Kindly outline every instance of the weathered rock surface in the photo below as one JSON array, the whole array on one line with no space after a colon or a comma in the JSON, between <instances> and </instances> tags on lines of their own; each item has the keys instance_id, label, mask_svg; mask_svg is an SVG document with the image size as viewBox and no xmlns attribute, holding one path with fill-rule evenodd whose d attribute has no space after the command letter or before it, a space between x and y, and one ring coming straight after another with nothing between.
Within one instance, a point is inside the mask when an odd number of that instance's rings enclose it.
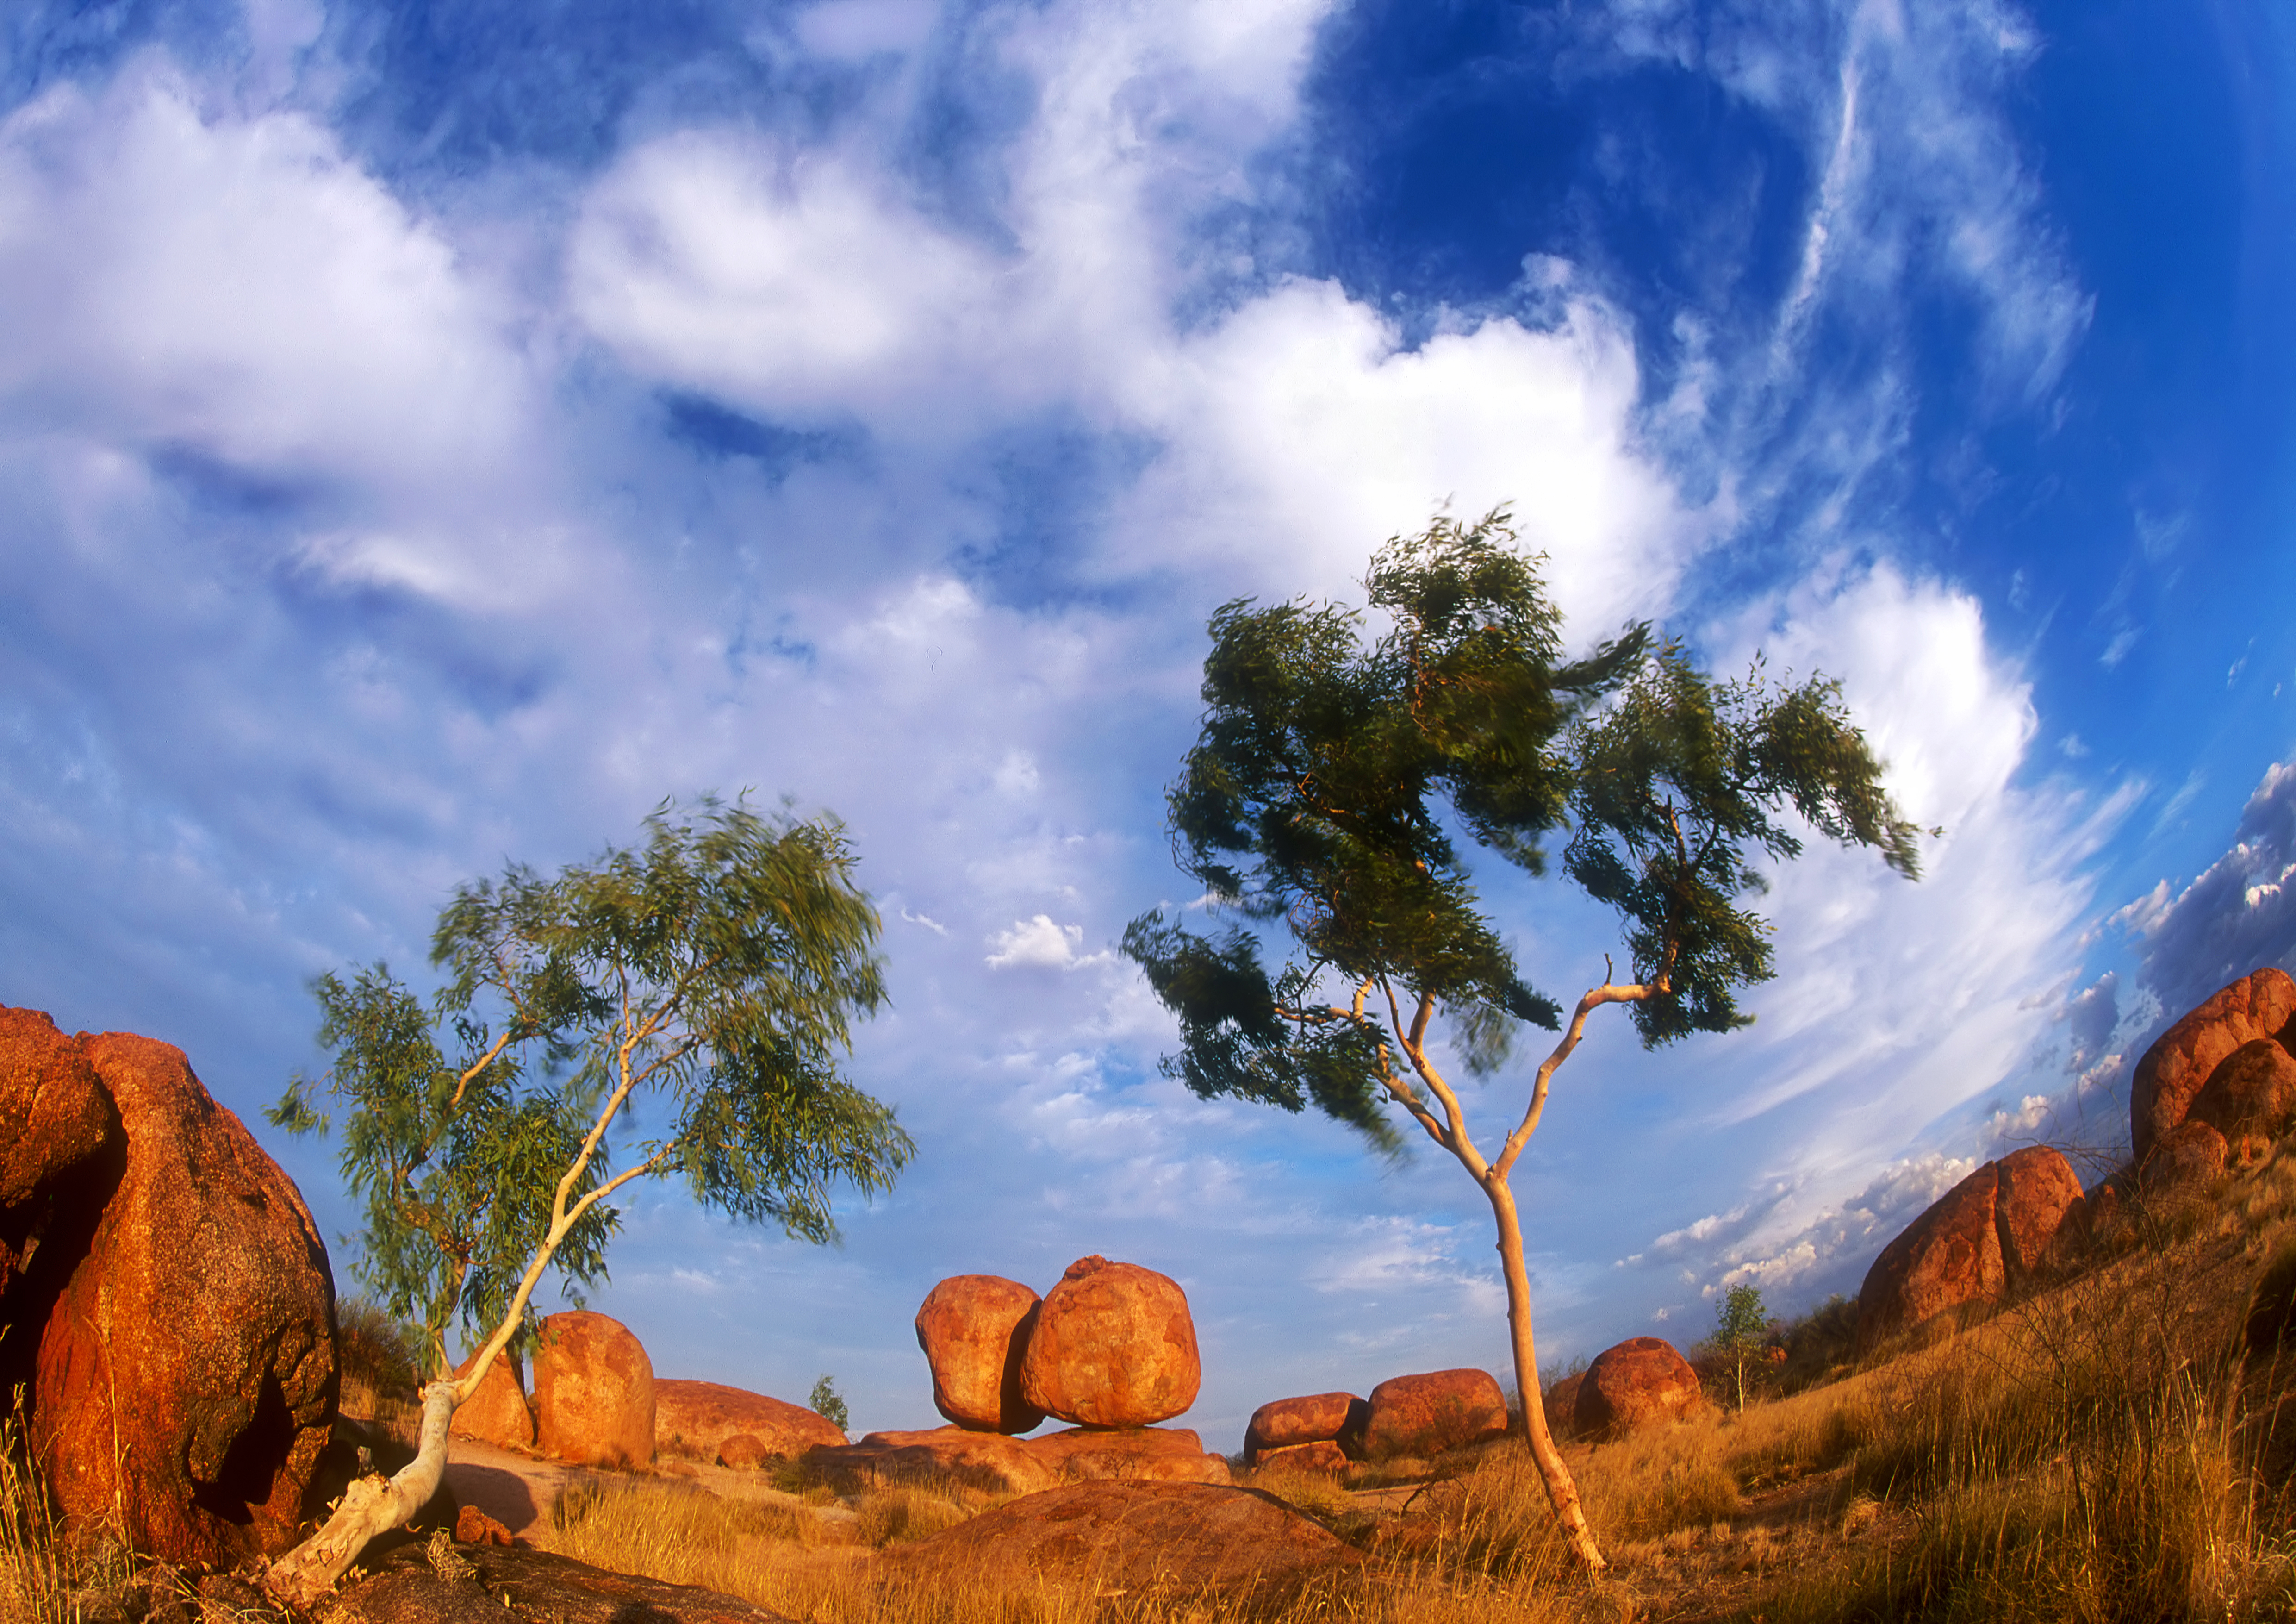
<instances>
[{"instance_id":1,"label":"weathered rock surface","mask_svg":"<svg viewBox=\"0 0 2296 1624\"><path fill-rule=\"evenodd\" d=\"M1351 1415L1356 1417L1359 1431L1366 1402L1357 1395L1337 1391L1273 1400L1255 1410L1247 1426L1245 1449L1248 1464L1256 1464L1266 1451L1338 1439L1349 1429Z\"/></svg>"},{"instance_id":2,"label":"weathered rock surface","mask_svg":"<svg viewBox=\"0 0 2296 1624\"><path fill-rule=\"evenodd\" d=\"M530 1449L536 1442L535 1417L524 1390L522 1374L513 1356L506 1349L493 1361L473 1393L454 1413L449 1430L451 1437L464 1438L509 1449ZM458 1379L466 1375L477 1356L475 1352L458 1365L454 1374Z\"/></svg>"},{"instance_id":3,"label":"weathered rock surface","mask_svg":"<svg viewBox=\"0 0 2296 1624\"><path fill-rule=\"evenodd\" d=\"M513 1544L513 1536L506 1525L475 1505L459 1507L455 1526L454 1539L459 1543L509 1547Z\"/></svg>"},{"instance_id":4,"label":"weathered rock surface","mask_svg":"<svg viewBox=\"0 0 2296 1624\"><path fill-rule=\"evenodd\" d=\"M736 1433L726 1438L719 1444L716 1457L717 1464L732 1469L752 1470L758 1468L772 1457L763 1440L750 1434Z\"/></svg>"},{"instance_id":5,"label":"weathered rock surface","mask_svg":"<svg viewBox=\"0 0 2296 1624\"><path fill-rule=\"evenodd\" d=\"M545 1318L534 1366L537 1444L544 1454L571 1463L628 1468L651 1463L656 1444L655 1382L650 1359L637 1338L617 1321L589 1310L574 1310Z\"/></svg>"},{"instance_id":6,"label":"weathered rock surface","mask_svg":"<svg viewBox=\"0 0 2296 1624\"><path fill-rule=\"evenodd\" d=\"M970 1429L1013 1434L1027 1432L1042 1423L1046 1412L1029 1402L1022 1392L1022 1366L1041 1299L1029 1286L1000 1276L976 1275L944 1278L930 1292L914 1319L915 1333L931 1370L936 1408L951 1422Z\"/></svg>"},{"instance_id":7,"label":"weathered rock surface","mask_svg":"<svg viewBox=\"0 0 2296 1624\"><path fill-rule=\"evenodd\" d=\"M1193 1402L1201 1382L1198 1350L1185 1295L1169 1277L1143 1267L1092 1256L1073 1262L1039 1307L1023 1362L1022 1391L1026 1403L1071 1424L1111 1428L1146 1426L1185 1412Z\"/></svg>"},{"instance_id":8,"label":"weathered rock surface","mask_svg":"<svg viewBox=\"0 0 2296 1624\"><path fill-rule=\"evenodd\" d=\"M1316 1577L1359 1568L1364 1558L1346 1543L1270 1496L1245 1489L1177 1483L1098 1482L1067 1486L999 1506L885 1559L895 1571L922 1575L947 1571L996 1579L1096 1586L1102 1593L1244 1595L1273 1602Z\"/></svg>"},{"instance_id":9,"label":"weathered rock surface","mask_svg":"<svg viewBox=\"0 0 2296 1624\"><path fill-rule=\"evenodd\" d=\"M1558 1380L1544 1394L1544 1411L1550 1435L1558 1438L1573 1438L1577 1433L1576 1407L1578 1395L1586 1374L1582 1371Z\"/></svg>"},{"instance_id":10,"label":"weathered rock surface","mask_svg":"<svg viewBox=\"0 0 2296 1624\"><path fill-rule=\"evenodd\" d=\"M330 1433L338 1386L332 1344L333 1286L322 1239L294 1185L201 1086L180 1049L129 1034L63 1036L37 1011L0 1011L0 1394L25 1387L35 1448L69 1527L101 1527L120 1517L135 1548L179 1564L227 1564L287 1548Z\"/></svg>"},{"instance_id":11,"label":"weathered rock surface","mask_svg":"<svg viewBox=\"0 0 2296 1624\"><path fill-rule=\"evenodd\" d=\"M717 1461L728 1439L743 1435L755 1439L764 1456L799 1457L813 1447L842 1448L849 1440L841 1430L810 1408L733 1387L712 1382L658 1378L653 1382L655 1447L659 1454L708 1463Z\"/></svg>"},{"instance_id":12,"label":"weathered rock surface","mask_svg":"<svg viewBox=\"0 0 2296 1624\"><path fill-rule=\"evenodd\" d=\"M1029 1495L1055 1486L1059 1472L1021 1440L1004 1435L952 1426L923 1431L872 1432L848 1448L816 1448L803 1456L806 1465L844 1493L887 1483L949 1481L994 1493Z\"/></svg>"},{"instance_id":13,"label":"weathered rock surface","mask_svg":"<svg viewBox=\"0 0 2296 1624\"><path fill-rule=\"evenodd\" d=\"M2226 987L2175 1022L2150 1046L2138 1063L2131 1086L2131 1117L2134 1161L2142 1169L2157 1144L2185 1120L2194 1103L2218 1065L2248 1043L2280 1038L2296 1011L2296 983L2284 972L2268 966Z\"/></svg>"},{"instance_id":14,"label":"weathered rock surface","mask_svg":"<svg viewBox=\"0 0 2296 1624\"><path fill-rule=\"evenodd\" d=\"M1862 1349L1969 1305L1997 1301L2010 1289L2021 1287L2084 1236L2088 1218L2078 1179L2060 1152L2048 1146L2033 1146L1979 1168L1923 1212L1876 1258L1860 1290L1857 1342Z\"/></svg>"},{"instance_id":15,"label":"weathered rock surface","mask_svg":"<svg viewBox=\"0 0 2296 1624\"><path fill-rule=\"evenodd\" d=\"M2154 1195L2204 1192L2227 1170L2231 1150L2223 1135L2209 1123L2189 1118L2161 1137L2143 1167L2144 1187Z\"/></svg>"},{"instance_id":16,"label":"weathered rock surface","mask_svg":"<svg viewBox=\"0 0 2296 1624\"><path fill-rule=\"evenodd\" d=\"M365 1564L368 1576L341 1587L327 1614L332 1624L503 1624L505 1620L546 1620L554 1624L789 1624L788 1616L723 1594L595 1569L567 1557L532 1549L473 1545L452 1546L443 1573L431 1561L427 1545L409 1542Z\"/></svg>"},{"instance_id":17,"label":"weathered rock surface","mask_svg":"<svg viewBox=\"0 0 2296 1624\"><path fill-rule=\"evenodd\" d=\"M2296 1060L2277 1040L2258 1039L2241 1046L2218 1064L2192 1102L2185 1120L2208 1123L2226 1140L2228 1165L2248 1167L2260 1162L2296 1121Z\"/></svg>"},{"instance_id":18,"label":"weathered rock surface","mask_svg":"<svg viewBox=\"0 0 2296 1624\"><path fill-rule=\"evenodd\" d=\"M1337 1440L1316 1440L1262 1450L1250 1464L1261 1472L1288 1472L1328 1473L1343 1473L1350 1463Z\"/></svg>"},{"instance_id":19,"label":"weathered rock surface","mask_svg":"<svg viewBox=\"0 0 2296 1624\"><path fill-rule=\"evenodd\" d=\"M1091 1429L1065 1430L1025 1441L1027 1448L1052 1470L1057 1480L1069 1482L1106 1480L1173 1481L1224 1484L1233 1481L1224 1458L1203 1452L1198 1433L1187 1429L1144 1428L1116 1431Z\"/></svg>"},{"instance_id":20,"label":"weathered rock surface","mask_svg":"<svg viewBox=\"0 0 2296 1624\"><path fill-rule=\"evenodd\" d=\"M1504 1397L1496 1379L1487 1371L1464 1368L1394 1377L1375 1386L1369 1397L1358 1448L1363 1458L1374 1461L1407 1456L1424 1457L1505 1434L1507 1418ZM1343 1446L1356 1440L1352 1432L1341 1439Z\"/></svg>"},{"instance_id":21,"label":"weathered rock surface","mask_svg":"<svg viewBox=\"0 0 2296 1624\"><path fill-rule=\"evenodd\" d=\"M1598 1354L1582 1374L1574 1401L1573 1431L1582 1436L1612 1439L1680 1418L1702 1404L1702 1391L1697 1374L1677 1349L1661 1338L1643 1336L1629 1339Z\"/></svg>"}]
</instances>

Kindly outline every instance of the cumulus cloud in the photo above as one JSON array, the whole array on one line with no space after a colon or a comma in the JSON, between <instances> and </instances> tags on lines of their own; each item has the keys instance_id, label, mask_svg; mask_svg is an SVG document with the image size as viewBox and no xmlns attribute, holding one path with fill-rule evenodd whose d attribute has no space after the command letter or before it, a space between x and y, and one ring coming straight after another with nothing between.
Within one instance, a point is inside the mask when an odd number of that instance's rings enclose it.
<instances>
[{"instance_id":1,"label":"cumulus cloud","mask_svg":"<svg viewBox=\"0 0 2296 1624\"><path fill-rule=\"evenodd\" d=\"M1035 968L1070 971L1107 962L1111 956L1106 951L1089 955L1080 953L1083 935L1081 926L1059 924L1048 915L1040 913L987 939L991 951L985 961L991 969Z\"/></svg>"},{"instance_id":2,"label":"cumulus cloud","mask_svg":"<svg viewBox=\"0 0 2296 1624\"><path fill-rule=\"evenodd\" d=\"M2139 980L2169 1018L2192 1007L2229 982L2264 965L2296 965L2296 763L2277 763L2267 770L2244 806L2230 847L2204 873L2178 892L2163 879L2152 892L2120 910L2113 918L2140 943Z\"/></svg>"}]
</instances>

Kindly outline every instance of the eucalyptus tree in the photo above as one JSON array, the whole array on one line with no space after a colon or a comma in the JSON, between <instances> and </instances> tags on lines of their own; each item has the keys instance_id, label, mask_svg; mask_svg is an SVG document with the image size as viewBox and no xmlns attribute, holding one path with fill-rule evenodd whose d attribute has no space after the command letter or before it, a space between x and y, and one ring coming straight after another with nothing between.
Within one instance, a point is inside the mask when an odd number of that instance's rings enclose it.
<instances>
[{"instance_id":1,"label":"eucalyptus tree","mask_svg":"<svg viewBox=\"0 0 2296 1624\"><path fill-rule=\"evenodd\" d=\"M1578 660L1563 659L1560 617L1502 509L1471 525L1440 516L1421 536L1391 540L1374 557L1365 586L1386 628L1372 636L1360 611L1327 603L1226 604L1210 620L1201 733L1167 799L1176 858L1231 923L1210 935L1162 910L1133 920L1122 945L1180 1024L1181 1047L1163 1066L1201 1096L1234 1095L1298 1111L1311 1103L1392 1154L1401 1148L1393 1111L1462 1163L1494 1211L1519 1390L1538 1392L1528 1276L1511 1173L1543 1117L1553 1080L1600 1008L1625 1004L1645 1046L1747 1024L1736 992L1775 973L1767 923L1741 902L1764 887L1758 860L1796 857L1802 826L1846 844L1874 847L1902 875L1917 876L1915 833L1881 786L1882 771L1830 681L1718 683L1640 624ZM1621 917L1628 974L1611 960L1569 1013L1528 984L1475 891L1459 837L1535 875L1546 872L1549 838L1563 831L1562 872ZM1561 1034L1533 1073L1521 1113L1488 1154L1472 1135L1445 1051L1479 1076L1499 1071L1524 1023ZM1528 1440L1559 1522L1589 1569L1604 1565L1567 1467L1535 1402L1525 1404ZM1291 956L1273 971L1262 962L1263 933L1290 937Z\"/></svg>"},{"instance_id":2,"label":"eucalyptus tree","mask_svg":"<svg viewBox=\"0 0 2296 1624\"><path fill-rule=\"evenodd\" d=\"M300 1605L326 1592L374 1536L410 1518L437 1489L452 1415L527 1325L533 1292L554 1266L577 1284L602 1277L616 1218L608 1198L636 1179L679 1179L700 1203L816 1242L834 1236L832 1187L841 1180L867 1193L886 1187L914 1148L890 1111L840 1074L854 1023L885 1002L875 909L853 881L854 853L834 819L769 819L705 798L694 817L667 802L646 819L644 841L545 878L521 865L459 889L438 921L431 954L446 980L429 1013L381 967L316 983L333 1062L323 1080L296 1079L271 1116L294 1131L324 1131L321 1092L347 1107L340 1160L348 1183L365 1202L364 1276L400 1312L422 1320L435 1370L423 1398L418 1457L394 1477L354 1482L324 1527L270 1570L273 1592ZM480 1332L479 1351L459 1375L447 1373L443 1333L455 1320Z\"/></svg>"}]
</instances>

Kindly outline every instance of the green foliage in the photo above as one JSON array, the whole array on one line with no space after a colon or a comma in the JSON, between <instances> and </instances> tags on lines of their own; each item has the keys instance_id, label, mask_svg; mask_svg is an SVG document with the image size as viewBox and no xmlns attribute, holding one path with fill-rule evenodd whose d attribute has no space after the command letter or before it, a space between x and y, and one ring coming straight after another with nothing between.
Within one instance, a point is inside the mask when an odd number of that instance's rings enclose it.
<instances>
[{"instance_id":1,"label":"green foliage","mask_svg":"<svg viewBox=\"0 0 2296 1624\"><path fill-rule=\"evenodd\" d=\"M824 1373L814 1384L808 1398L809 1407L843 1432L849 1429L849 1411L845 1399L836 1392L832 1376Z\"/></svg>"},{"instance_id":2,"label":"green foliage","mask_svg":"<svg viewBox=\"0 0 2296 1624\"><path fill-rule=\"evenodd\" d=\"M1759 1289L1752 1285L1743 1284L1730 1288L1717 1305L1718 1328L1711 1344L1733 1371L1737 1410L1742 1415L1745 1408L1749 1367L1766 1356L1769 1335L1769 1322Z\"/></svg>"},{"instance_id":3,"label":"green foliage","mask_svg":"<svg viewBox=\"0 0 2296 1624\"><path fill-rule=\"evenodd\" d=\"M1765 923L1736 902L1762 885L1753 856L1792 857L1800 849L1787 808L1829 838L1876 846L1901 874L1915 874L1915 829L1889 805L1876 762L1825 679L1775 692L1759 676L1718 685L1639 624L1575 662L1562 659L1559 617L1502 509L1471 525L1446 518L1376 554L1365 585L1391 628L1367 643L1361 614L1329 604L1229 603L1211 619L1201 731L1168 800L1177 859L1238 923L1210 935L1159 912L1132 921L1122 944L1182 1025L1182 1049L1164 1067L1201 1096L1231 1095L1297 1111L1310 1103L1392 1149L1382 1099L1401 1095L1392 1040L1424 1029L1411 1006L1441 1007L1471 1070L1501 1065L1520 1023L1557 1028L1559 1005L1528 986L1478 900L1452 828L1532 874L1546 872L1547 837L1568 827L1564 872L1621 915L1637 983L1634 1019L1646 1046L1745 1023L1734 993L1773 973ZM1261 962L1259 928L1281 920L1299 952L1273 972Z\"/></svg>"},{"instance_id":4,"label":"green foliage","mask_svg":"<svg viewBox=\"0 0 2296 1624\"><path fill-rule=\"evenodd\" d=\"M340 1156L347 1182L367 1203L362 1277L394 1312L420 1320L439 1361L451 1323L488 1331L502 1321L545 1258L576 1287L602 1279L616 1214L601 1198L634 1177L682 1177L701 1202L820 1242L834 1236L829 1190L840 1178L868 1193L886 1186L914 1149L891 1112L838 1073L853 1021L884 1002L875 910L852 882L853 854L834 821L771 820L705 798L693 819L667 802L646 819L647 841L545 879L522 865L459 889L438 921L431 957L447 977L430 1011L381 967L315 982L334 1062L323 1079L296 1079L269 1117L292 1132L325 1131L320 1090L347 1107ZM630 1134L626 1109L644 1091L660 1131ZM455 1040L452 1064L439 1044L442 1029Z\"/></svg>"}]
</instances>

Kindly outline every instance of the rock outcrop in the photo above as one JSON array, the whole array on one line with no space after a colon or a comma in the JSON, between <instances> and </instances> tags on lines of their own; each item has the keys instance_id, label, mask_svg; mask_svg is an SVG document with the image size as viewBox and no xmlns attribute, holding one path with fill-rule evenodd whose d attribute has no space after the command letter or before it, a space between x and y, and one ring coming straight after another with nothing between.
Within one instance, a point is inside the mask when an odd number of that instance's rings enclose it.
<instances>
[{"instance_id":1,"label":"rock outcrop","mask_svg":"<svg viewBox=\"0 0 2296 1624\"><path fill-rule=\"evenodd\" d=\"M655 1448L660 1455L708 1463L718 1461L729 1439L743 1435L755 1440L757 1457L740 1463L750 1466L770 1456L795 1459L812 1448L840 1448L849 1442L843 1431L814 1410L770 1397L714 1382L657 1378L653 1382Z\"/></svg>"},{"instance_id":2,"label":"rock outcrop","mask_svg":"<svg viewBox=\"0 0 2296 1624\"><path fill-rule=\"evenodd\" d=\"M179 1048L131 1034L65 1037L38 1011L0 1010L0 1395L25 1389L35 1450L68 1528L123 1526L134 1548L179 1564L229 1565L289 1546L330 1435L339 1385L332 1348L333 1286L323 1240L297 1189L231 1112L209 1097Z\"/></svg>"},{"instance_id":3,"label":"rock outcrop","mask_svg":"<svg viewBox=\"0 0 2296 1624\"><path fill-rule=\"evenodd\" d=\"M2228 1165L2251 1168L2262 1161L2296 1122L2296 1060L2278 1040L2257 1039L2239 1046L2216 1066L2190 1105L2185 1121L2206 1123L2226 1141Z\"/></svg>"},{"instance_id":4,"label":"rock outcrop","mask_svg":"<svg viewBox=\"0 0 2296 1624\"><path fill-rule=\"evenodd\" d=\"M1857 1342L1861 1349L1964 1308L1997 1300L2068 1254L2086 1234L2087 1210L2078 1178L2061 1153L2048 1146L2031 1146L1980 1167L1936 1202L1884 1249L1870 1268L1858 1296Z\"/></svg>"},{"instance_id":5,"label":"rock outcrop","mask_svg":"<svg viewBox=\"0 0 2296 1624\"><path fill-rule=\"evenodd\" d=\"M1057 1480L1067 1482L1119 1480L1227 1484L1233 1480L1223 1457L1204 1453L1199 1436L1193 1430L1147 1428L1111 1431L1078 1428L1056 1432L1026 1441L1026 1448L1052 1470Z\"/></svg>"},{"instance_id":6,"label":"rock outcrop","mask_svg":"<svg viewBox=\"0 0 2296 1624\"><path fill-rule=\"evenodd\" d=\"M1613 1439L1640 1430L1676 1420L1696 1410L1704 1399L1697 1373L1671 1344L1657 1337L1641 1336L1625 1341L1598 1354L1580 1377L1574 1403L1572 1431L1578 1436Z\"/></svg>"},{"instance_id":7,"label":"rock outcrop","mask_svg":"<svg viewBox=\"0 0 2296 1624\"><path fill-rule=\"evenodd\" d=\"M656 1428L655 1382L650 1359L637 1338L617 1321L589 1310L574 1310L545 1318L533 1368L537 1443L542 1453L569 1463L627 1468L647 1464L653 1459Z\"/></svg>"},{"instance_id":8,"label":"rock outcrop","mask_svg":"<svg viewBox=\"0 0 2296 1624\"><path fill-rule=\"evenodd\" d=\"M1334 1442L1350 1430L1359 1433L1368 1415L1365 1399L1343 1390L1273 1400L1259 1407L1250 1419L1245 1437L1246 1464L1258 1466L1261 1456L1270 1451L1325 1441Z\"/></svg>"},{"instance_id":9,"label":"rock outcrop","mask_svg":"<svg viewBox=\"0 0 2296 1624\"><path fill-rule=\"evenodd\" d=\"M891 1483L948 1481L996 1494L1029 1495L1054 1487L1060 1479L1053 1465L1032 1452L1029 1444L1009 1436L950 1425L938 1429L872 1432L848 1448L810 1449L804 1458L807 1467L844 1493Z\"/></svg>"},{"instance_id":10,"label":"rock outcrop","mask_svg":"<svg viewBox=\"0 0 2296 1624\"><path fill-rule=\"evenodd\" d=\"M1286 1472L1326 1474L1342 1474L1351 1463L1336 1440L1318 1440L1263 1450L1250 1464L1258 1470L1267 1473Z\"/></svg>"},{"instance_id":11,"label":"rock outcrop","mask_svg":"<svg viewBox=\"0 0 2296 1624\"><path fill-rule=\"evenodd\" d=\"M532 1448L536 1440L535 1420L517 1361L506 1349L493 1361L473 1393L455 1412L449 1429L451 1437L469 1439L501 1448L524 1450ZM477 1356L474 1352L454 1371L457 1378L466 1375Z\"/></svg>"},{"instance_id":12,"label":"rock outcrop","mask_svg":"<svg viewBox=\"0 0 2296 1624\"><path fill-rule=\"evenodd\" d=\"M888 1557L888 1566L920 1575L945 1572L1000 1579L1095 1585L1101 1592L1133 1596L1248 1594L1256 1606L1272 1604L1310 1578L1359 1567L1364 1559L1353 1547L1269 1496L1244 1489L1181 1483L1098 1482L1066 1486L994 1509Z\"/></svg>"},{"instance_id":13,"label":"rock outcrop","mask_svg":"<svg viewBox=\"0 0 2296 1624\"><path fill-rule=\"evenodd\" d=\"M2296 1012L2296 983L2284 972L2268 966L2226 987L2175 1022L2150 1046L2138 1063L2131 1085L2131 1123L2135 1165L2144 1169L2157 1145L2187 1119L2196 1100L2218 1066L2248 1044L2282 1038Z\"/></svg>"},{"instance_id":14,"label":"rock outcrop","mask_svg":"<svg viewBox=\"0 0 2296 1624\"><path fill-rule=\"evenodd\" d=\"M1463 1368L1393 1377L1374 1386L1368 1400L1360 1435L1350 1431L1341 1438L1341 1446L1364 1459L1378 1461L1407 1456L1425 1457L1504 1435L1508 1423L1504 1396L1494 1376L1483 1370Z\"/></svg>"},{"instance_id":15,"label":"rock outcrop","mask_svg":"<svg viewBox=\"0 0 2296 1624\"><path fill-rule=\"evenodd\" d=\"M1091 1256L1074 1262L1041 1303L1022 1364L1022 1393L1026 1404L1073 1424L1108 1428L1144 1427L1185 1412L1193 1402L1201 1382L1199 1355L1185 1295L1170 1278L1144 1267Z\"/></svg>"},{"instance_id":16,"label":"rock outcrop","mask_svg":"<svg viewBox=\"0 0 2296 1624\"><path fill-rule=\"evenodd\" d=\"M1041 1300L1029 1286L1000 1276L976 1275L944 1278L930 1292L914 1319L915 1333L931 1367L936 1408L952 1423L970 1429L1013 1434L1027 1432L1044 1422L1046 1411L1029 1403L1022 1392L1022 1365Z\"/></svg>"},{"instance_id":17,"label":"rock outcrop","mask_svg":"<svg viewBox=\"0 0 2296 1624\"><path fill-rule=\"evenodd\" d=\"M456 1545L437 1563L424 1544L414 1541L363 1562L363 1576L345 1583L328 1604L330 1624L489 1624L510 1620L546 1620L566 1624L792 1624L786 1615L722 1593L602 1570L551 1552L488 1544ZM271 1617L250 1590L245 1612L209 1610L210 1619Z\"/></svg>"},{"instance_id":18,"label":"rock outcrop","mask_svg":"<svg viewBox=\"0 0 2296 1624\"><path fill-rule=\"evenodd\" d=\"M1577 1398L1586 1374L1582 1371L1560 1379L1548 1388L1544 1396L1543 1407L1550 1435L1562 1439L1575 1437L1577 1432L1576 1408Z\"/></svg>"}]
</instances>

